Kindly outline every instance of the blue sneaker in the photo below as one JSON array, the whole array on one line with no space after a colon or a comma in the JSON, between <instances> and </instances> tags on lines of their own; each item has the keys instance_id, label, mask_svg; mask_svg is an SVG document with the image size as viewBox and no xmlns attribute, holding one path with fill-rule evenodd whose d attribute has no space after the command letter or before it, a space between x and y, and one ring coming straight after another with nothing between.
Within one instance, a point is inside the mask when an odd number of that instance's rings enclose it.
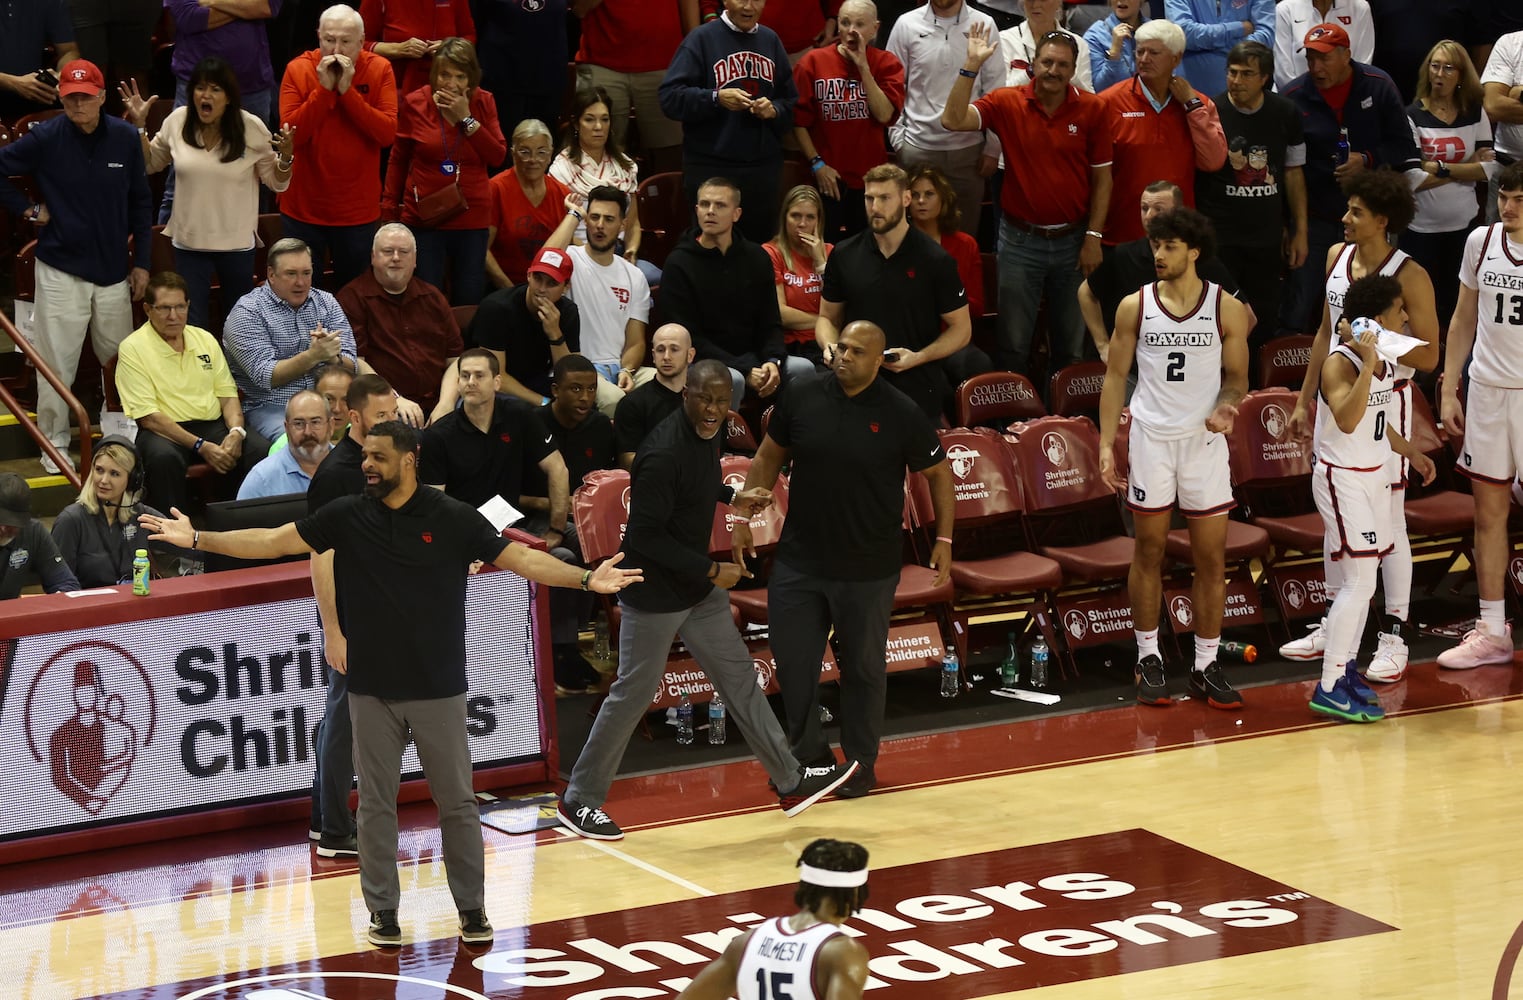
<instances>
[{"instance_id":1,"label":"blue sneaker","mask_svg":"<svg viewBox=\"0 0 1523 1000\"><path fill-rule=\"evenodd\" d=\"M1352 660L1345 665L1345 677L1353 694L1366 705L1380 706L1377 694L1369 685L1359 670L1357 662Z\"/></svg>"},{"instance_id":2,"label":"blue sneaker","mask_svg":"<svg viewBox=\"0 0 1523 1000\"><path fill-rule=\"evenodd\" d=\"M1322 689L1320 682L1316 684L1309 706L1312 711L1334 717L1343 721L1366 723L1375 722L1384 718L1384 712L1377 702L1363 702L1352 688L1347 674L1336 682L1331 693Z\"/></svg>"}]
</instances>

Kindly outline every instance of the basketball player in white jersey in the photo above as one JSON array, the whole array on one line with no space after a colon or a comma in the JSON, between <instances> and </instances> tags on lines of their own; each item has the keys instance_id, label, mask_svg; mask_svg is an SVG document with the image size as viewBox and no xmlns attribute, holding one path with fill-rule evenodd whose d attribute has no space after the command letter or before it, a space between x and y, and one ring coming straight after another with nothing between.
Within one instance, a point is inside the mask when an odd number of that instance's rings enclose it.
<instances>
[{"instance_id":1,"label":"basketball player in white jersey","mask_svg":"<svg viewBox=\"0 0 1523 1000\"><path fill-rule=\"evenodd\" d=\"M1211 223L1200 213L1183 207L1155 217L1147 225L1158 280L1125 298L1118 308L1101 401L1100 465L1103 481L1124 494L1135 521L1135 549L1128 580L1138 649L1136 696L1140 703L1159 706L1171 704L1158 643L1164 546L1176 505L1188 523L1194 569L1195 660L1189 683L1192 696L1224 711L1241 709L1244 699L1227 681L1216 659L1225 599L1225 547L1228 512L1233 506L1226 441L1247 385L1249 312L1242 303L1196 273L1196 263L1215 248ZM1114 447L1129 371L1135 357L1138 384L1130 402L1129 469L1124 475L1116 466Z\"/></svg>"},{"instance_id":2,"label":"basketball player in white jersey","mask_svg":"<svg viewBox=\"0 0 1523 1000\"><path fill-rule=\"evenodd\" d=\"M857 843L818 838L806 847L798 862L800 873L793 900L801 909L791 916L770 919L731 941L723 954L708 966L679 994L679 1000L824 1000L861 1000L868 975L868 954L864 947L840 928L846 919L862 908L867 898L868 851Z\"/></svg>"},{"instance_id":3,"label":"basketball player in white jersey","mask_svg":"<svg viewBox=\"0 0 1523 1000\"><path fill-rule=\"evenodd\" d=\"M1385 715L1373 691L1361 679L1357 663L1359 646L1376 583L1378 561L1390 554L1393 544L1391 455L1409 455L1413 469L1430 482L1435 471L1431 460L1413 449L1394 426L1398 377L1394 354L1399 347L1383 347L1380 339L1402 329L1407 322L1399 279L1374 273L1351 282L1339 297L1344 310L1337 326L1341 341L1319 367L1320 397L1316 420L1312 491L1325 528L1324 549L1338 569L1341 582L1325 619L1322 677L1310 701L1311 710L1351 722L1377 722Z\"/></svg>"},{"instance_id":4,"label":"basketball player in white jersey","mask_svg":"<svg viewBox=\"0 0 1523 1000\"><path fill-rule=\"evenodd\" d=\"M1322 363L1338 340L1333 334L1345 313L1344 299L1352 282L1369 275L1394 276L1400 283L1407 316L1406 328L1396 331L1423 341L1397 360L1390 422L1403 437L1410 435L1414 373L1432 371L1439 361L1439 328L1431 276L1414 260L1393 245L1392 235L1406 229L1414 217L1415 203L1407 177L1389 170L1355 174L1342 185L1347 199L1343 241L1328 250L1326 292L1322 319L1311 348L1308 368L1291 421L1291 432L1304 440L1312 429ZM1385 607L1378 648L1367 668L1368 679L1389 684L1403 679L1409 654L1403 633L1410 611L1412 556L1405 516L1406 463L1393 453L1390 490L1392 551L1380 561ZM1289 659L1315 660L1325 653L1325 621L1314 626L1308 635L1281 646L1281 654ZM1335 599L1341 582L1338 561L1324 549L1325 586L1330 600Z\"/></svg>"},{"instance_id":5,"label":"basketball player in white jersey","mask_svg":"<svg viewBox=\"0 0 1523 1000\"><path fill-rule=\"evenodd\" d=\"M1475 505L1475 565L1480 601L1480 620L1459 645L1438 655L1439 666L1457 670L1513 662L1511 628L1505 619L1505 576L1510 548L1507 526L1511 484L1523 469L1523 162L1504 167L1497 176L1499 223L1477 229L1469 235L1460 270L1459 298L1449 328L1441 404L1441 421L1448 432L1465 434L1458 470L1471 479ZM1458 397L1459 383L1469 359L1469 389L1463 410Z\"/></svg>"}]
</instances>

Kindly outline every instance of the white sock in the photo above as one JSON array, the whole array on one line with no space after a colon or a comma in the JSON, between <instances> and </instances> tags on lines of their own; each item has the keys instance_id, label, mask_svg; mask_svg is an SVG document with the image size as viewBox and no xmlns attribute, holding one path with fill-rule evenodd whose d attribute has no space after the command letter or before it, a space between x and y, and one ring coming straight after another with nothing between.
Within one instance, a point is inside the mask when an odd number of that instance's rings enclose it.
<instances>
[{"instance_id":1,"label":"white sock","mask_svg":"<svg viewBox=\"0 0 1523 1000\"><path fill-rule=\"evenodd\" d=\"M1393 550L1381 560L1381 581L1384 592L1386 613L1403 621L1408 620L1413 574L1413 566L1410 539L1407 532L1403 501L1406 490L1395 488L1392 492L1392 532Z\"/></svg>"},{"instance_id":2,"label":"white sock","mask_svg":"<svg viewBox=\"0 0 1523 1000\"><path fill-rule=\"evenodd\" d=\"M1197 635L1194 640L1195 654L1194 671L1203 672L1210 664L1216 660L1220 641L1219 637L1207 639Z\"/></svg>"},{"instance_id":3,"label":"white sock","mask_svg":"<svg viewBox=\"0 0 1523 1000\"><path fill-rule=\"evenodd\" d=\"M1488 635L1495 637L1501 637L1505 635L1505 601L1495 601L1479 600L1479 606L1481 622Z\"/></svg>"},{"instance_id":4,"label":"white sock","mask_svg":"<svg viewBox=\"0 0 1523 1000\"><path fill-rule=\"evenodd\" d=\"M1137 656L1139 662L1148 655L1159 656L1159 648L1158 644L1159 630L1155 629L1148 631L1134 630L1137 647Z\"/></svg>"}]
</instances>

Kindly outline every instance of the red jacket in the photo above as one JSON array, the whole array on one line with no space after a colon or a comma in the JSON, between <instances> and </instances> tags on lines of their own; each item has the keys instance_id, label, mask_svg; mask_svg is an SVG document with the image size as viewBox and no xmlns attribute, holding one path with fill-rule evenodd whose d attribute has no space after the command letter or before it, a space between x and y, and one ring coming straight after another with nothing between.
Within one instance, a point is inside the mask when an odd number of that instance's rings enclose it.
<instances>
[{"instance_id":1,"label":"red jacket","mask_svg":"<svg viewBox=\"0 0 1523 1000\"><path fill-rule=\"evenodd\" d=\"M619 73L636 73L666 70L683 38L678 0L604 0L586 15L582 22L580 47L576 57L577 62L600 66Z\"/></svg>"},{"instance_id":2,"label":"red jacket","mask_svg":"<svg viewBox=\"0 0 1523 1000\"><path fill-rule=\"evenodd\" d=\"M383 201L383 216L416 227L420 223L414 206L419 196L427 196L449 184L451 178L440 170L447 150L457 169L456 177L469 209L437 228L449 230L488 229L492 223L492 202L487 171L501 164L507 156L507 143L501 132L493 95L478 87L472 93L468 111L481 125L471 137L465 137L459 126L448 126L433 103L431 86L425 85L409 93L402 102L396 138L388 164Z\"/></svg>"},{"instance_id":3,"label":"red jacket","mask_svg":"<svg viewBox=\"0 0 1523 1000\"><path fill-rule=\"evenodd\" d=\"M364 24L366 51L373 51L377 42L403 42L415 37L426 42L459 36L475 44L476 31L467 0L362 0L360 11ZM429 82L430 57L392 60L398 93L406 94Z\"/></svg>"},{"instance_id":4,"label":"red jacket","mask_svg":"<svg viewBox=\"0 0 1523 1000\"><path fill-rule=\"evenodd\" d=\"M367 51L359 54L352 83L343 96L320 85L316 74L321 52L315 49L294 58L286 69L280 95L280 121L295 126L295 151L303 166L293 171L289 188L278 197L281 211L295 219L315 225L341 226L369 224L378 218L381 192L380 151L394 141L397 125L397 98L393 74L386 60Z\"/></svg>"}]
</instances>

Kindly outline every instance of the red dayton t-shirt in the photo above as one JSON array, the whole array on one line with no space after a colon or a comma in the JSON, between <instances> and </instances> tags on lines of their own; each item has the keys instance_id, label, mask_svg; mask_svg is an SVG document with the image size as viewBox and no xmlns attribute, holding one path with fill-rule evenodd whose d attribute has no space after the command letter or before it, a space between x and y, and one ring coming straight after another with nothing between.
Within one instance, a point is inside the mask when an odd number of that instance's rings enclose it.
<instances>
[{"instance_id":1,"label":"red dayton t-shirt","mask_svg":"<svg viewBox=\"0 0 1523 1000\"><path fill-rule=\"evenodd\" d=\"M984 127L995 131L1006 154L1006 175L1001 191L1001 209L1008 215L1034 225L1056 226L1088 221L1092 169L1112 162L1112 137L1105 105L1094 95L1071 87L1066 99L1049 118L1030 84L1024 86L1000 88L974 102Z\"/></svg>"},{"instance_id":2,"label":"red dayton t-shirt","mask_svg":"<svg viewBox=\"0 0 1523 1000\"><path fill-rule=\"evenodd\" d=\"M489 183L492 200L492 226L496 226L496 234L489 252L512 282L518 284L525 281L527 268L534 256L566 215L564 201L569 191L559 180L545 174L545 194L539 205L532 204L522 190L513 168L492 177Z\"/></svg>"},{"instance_id":3,"label":"red dayton t-shirt","mask_svg":"<svg viewBox=\"0 0 1523 1000\"><path fill-rule=\"evenodd\" d=\"M887 160L885 137L888 123L879 124L872 116L858 69L833 46L809 51L793 70L799 97L794 113L794 123L807 129L819 155L840 174L848 187L862 188L862 174ZM876 83L895 108L895 117L902 110L905 97L905 73L899 58L883 49L867 48L868 67Z\"/></svg>"}]
</instances>

